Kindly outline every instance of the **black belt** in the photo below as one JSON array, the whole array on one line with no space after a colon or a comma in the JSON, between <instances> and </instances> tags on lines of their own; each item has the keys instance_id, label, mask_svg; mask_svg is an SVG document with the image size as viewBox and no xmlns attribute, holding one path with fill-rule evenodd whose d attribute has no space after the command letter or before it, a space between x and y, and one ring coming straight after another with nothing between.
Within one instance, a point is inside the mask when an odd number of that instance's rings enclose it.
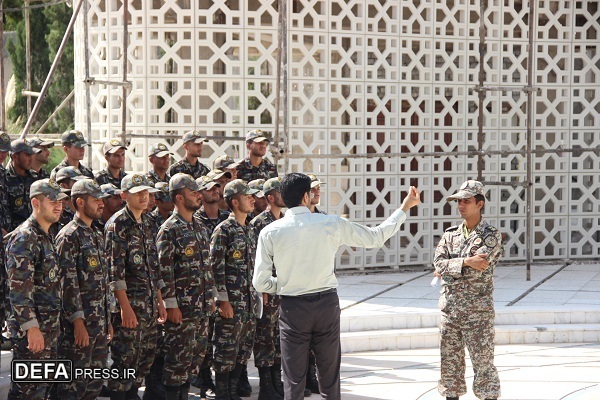
<instances>
[{"instance_id":1,"label":"black belt","mask_svg":"<svg viewBox=\"0 0 600 400\"><path fill-rule=\"evenodd\" d=\"M327 294L336 293L338 289L334 288L332 288L323 291L312 293L292 296L284 295L280 296L283 298L296 298L301 299L314 298L318 298L322 296Z\"/></svg>"}]
</instances>

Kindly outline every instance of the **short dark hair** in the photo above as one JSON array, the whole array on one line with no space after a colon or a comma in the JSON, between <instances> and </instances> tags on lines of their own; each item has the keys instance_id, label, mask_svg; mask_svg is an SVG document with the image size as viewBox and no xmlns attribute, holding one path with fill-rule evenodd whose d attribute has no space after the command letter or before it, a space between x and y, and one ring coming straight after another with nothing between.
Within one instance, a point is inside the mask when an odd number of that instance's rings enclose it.
<instances>
[{"instance_id":1,"label":"short dark hair","mask_svg":"<svg viewBox=\"0 0 600 400\"><path fill-rule=\"evenodd\" d=\"M310 193L311 187L311 180L307 175L300 173L291 173L286 175L282 180L280 190L283 201L287 208L298 207L302 202L303 197L306 193Z\"/></svg>"},{"instance_id":2,"label":"short dark hair","mask_svg":"<svg viewBox=\"0 0 600 400\"><path fill-rule=\"evenodd\" d=\"M170 196L173 202L174 204L175 202L176 196L183 193L183 189L175 189L177 190L170 191Z\"/></svg>"},{"instance_id":3,"label":"short dark hair","mask_svg":"<svg viewBox=\"0 0 600 400\"><path fill-rule=\"evenodd\" d=\"M82 198L85 202L87 199L87 194L76 194L72 196L71 195L71 200L72 204L76 211L78 211L77 199Z\"/></svg>"},{"instance_id":4,"label":"short dark hair","mask_svg":"<svg viewBox=\"0 0 600 400\"><path fill-rule=\"evenodd\" d=\"M483 201L484 202L484 206L481 208L480 213L483 213L485 208L486 199L484 195L480 194L478 194L474 196L476 203Z\"/></svg>"},{"instance_id":5,"label":"short dark hair","mask_svg":"<svg viewBox=\"0 0 600 400\"><path fill-rule=\"evenodd\" d=\"M241 193L236 193L236 194L226 197L225 198L226 203L231 211L233 211L233 201L234 199L239 201L240 197L241 197Z\"/></svg>"}]
</instances>

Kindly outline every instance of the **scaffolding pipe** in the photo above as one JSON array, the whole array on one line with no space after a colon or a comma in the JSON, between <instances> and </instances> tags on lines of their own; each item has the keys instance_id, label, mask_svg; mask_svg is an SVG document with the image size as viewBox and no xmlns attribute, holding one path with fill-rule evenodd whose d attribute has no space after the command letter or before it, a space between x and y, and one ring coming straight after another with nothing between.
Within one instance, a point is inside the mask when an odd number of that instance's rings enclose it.
<instances>
[{"instance_id":1,"label":"scaffolding pipe","mask_svg":"<svg viewBox=\"0 0 600 400\"><path fill-rule=\"evenodd\" d=\"M487 31L485 23L485 16L488 6L488 0L480 0L480 15L479 38L479 74L478 72L479 87L483 89L485 81L485 58L487 51L486 37ZM484 121L484 103L486 96L486 90L478 90L478 130L477 143L479 152L482 152L485 140L485 134L483 129ZM479 154L477 157L477 180L482 182L484 164L483 155Z\"/></svg>"},{"instance_id":2,"label":"scaffolding pipe","mask_svg":"<svg viewBox=\"0 0 600 400\"><path fill-rule=\"evenodd\" d=\"M40 96L37 100L30 115L29 116L26 124L20 137L21 139L25 139L30 128L40 108L57 67L60 59L63 53L73 29L78 14L81 8L82 4L85 0L80 0L74 10L70 21L57 52L52 65L49 71L43 86L40 92Z\"/></svg>"},{"instance_id":3,"label":"scaffolding pipe","mask_svg":"<svg viewBox=\"0 0 600 400\"><path fill-rule=\"evenodd\" d=\"M283 165L283 173L286 174L288 170L289 162L289 143L288 120L288 116L289 112L288 107L288 27L287 25L288 15L287 1L284 0L281 2L282 6L280 12L283 14L282 19L282 44L283 52L282 56L283 72L283 130L284 138L283 153L285 157Z\"/></svg>"},{"instance_id":4,"label":"scaffolding pipe","mask_svg":"<svg viewBox=\"0 0 600 400\"><path fill-rule=\"evenodd\" d=\"M88 167L92 168L93 160L93 154L91 146L92 140L91 113L91 90L90 86L92 83L90 77L89 36L89 23L88 19L89 11L89 5L87 0L85 0L84 9L83 25L84 33L84 70L85 76L84 80L85 86L86 116L86 128L87 140L90 146L87 156L88 160Z\"/></svg>"},{"instance_id":5,"label":"scaffolding pipe","mask_svg":"<svg viewBox=\"0 0 600 400\"><path fill-rule=\"evenodd\" d=\"M128 1L126 0L123 3L123 39L122 60L123 76L122 81L127 82L128 38L128 22L129 15L128 8ZM127 86L123 84L122 89L122 113L121 130L122 144L126 146L128 145L126 140L127 114Z\"/></svg>"},{"instance_id":6,"label":"scaffolding pipe","mask_svg":"<svg viewBox=\"0 0 600 400\"><path fill-rule=\"evenodd\" d=\"M274 159L275 164L277 165L282 153L282 150L280 146L280 136L279 132L280 114L280 105L281 97L280 93L281 87L281 76L282 54L282 20L283 14L281 10L283 0L278 0L278 27L277 50L276 73L276 78L275 89L276 93L275 114L275 123L273 141L271 148L271 153Z\"/></svg>"},{"instance_id":7,"label":"scaffolding pipe","mask_svg":"<svg viewBox=\"0 0 600 400\"><path fill-rule=\"evenodd\" d=\"M68 103L73 97L74 95L74 88L69 94L59 105L44 123L38 130L35 135L39 135L54 119L58 114Z\"/></svg>"},{"instance_id":8,"label":"scaffolding pipe","mask_svg":"<svg viewBox=\"0 0 600 400\"><path fill-rule=\"evenodd\" d=\"M530 0L529 5L528 37L529 41L528 48L528 59L527 66L528 70L527 77L527 87L531 89L527 91L526 126L526 144L528 151L526 157L526 181L528 184L526 187L526 235L525 239L526 261L526 280L530 282L531 278L532 246L532 229L533 225L532 221L533 187L532 166L533 162L532 157L533 137L532 127L534 106L533 101L533 91L534 67L534 35L535 11L537 2Z\"/></svg>"},{"instance_id":9,"label":"scaffolding pipe","mask_svg":"<svg viewBox=\"0 0 600 400\"><path fill-rule=\"evenodd\" d=\"M3 21L4 17L4 13L3 11L4 5L3 0L0 0L0 50L1 54L0 59L0 131L6 131L5 120L5 97L4 74L4 25Z\"/></svg>"},{"instance_id":10,"label":"scaffolding pipe","mask_svg":"<svg viewBox=\"0 0 600 400\"><path fill-rule=\"evenodd\" d=\"M25 25L26 41L25 45L26 49L26 90L29 91L32 89L31 76L31 67L30 62L31 58L30 47L30 13L29 4L30 0L25 0L25 7L24 11L25 15ZM31 115L32 109L31 96L27 96L27 116Z\"/></svg>"}]
</instances>

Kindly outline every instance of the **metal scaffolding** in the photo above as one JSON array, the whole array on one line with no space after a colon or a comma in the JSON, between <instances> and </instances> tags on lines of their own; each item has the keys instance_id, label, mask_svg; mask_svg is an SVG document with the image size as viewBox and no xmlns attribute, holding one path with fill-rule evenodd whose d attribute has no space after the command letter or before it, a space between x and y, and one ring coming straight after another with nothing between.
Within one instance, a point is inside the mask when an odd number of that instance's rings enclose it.
<instances>
[{"instance_id":1,"label":"metal scaffolding","mask_svg":"<svg viewBox=\"0 0 600 400\"><path fill-rule=\"evenodd\" d=\"M288 171L290 159L355 158L399 158L416 157L427 158L445 156L468 156L477 157L477 179L488 185L523 187L525 191L526 211L525 236L527 280L531 279L532 250L533 242L532 230L533 178L533 156L551 153L556 154L569 153L580 154L586 152L600 153L600 147L583 148L579 147L552 149L533 149L533 135L532 130L534 106L534 94L537 90L533 85L534 73L535 31L537 2L529 1L528 35L527 85L522 87L516 86L485 86L485 59L487 52L487 39L486 16L489 0L481 0L479 22L479 65L478 84L473 88L478 94L478 147L476 151L452 151L422 152L413 154L399 153L331 154L292 154L289 149L289 110L288 97L289 93L288 60L288 15L287 0L278 0L278 27L275 120L273 143L270 149L272 157L281 167L284 173ZM133 137L153 138L157 135L127 133L127 94L133 83L127 80L128 58L128 27L129 21L128 0L123 1L123 26L122 81L108 81L95 79L90 74L89 35L88 17L89 5L87 0L79 0L50 70L20 137L26 137L50 84L57 65L83 4L83 18L86 113L88 143L92 144L91 111L91 86L97 84L121 87L121 137L124 142ZM514 91L526 93L527 97L526 122L526 149L509 151L501 150L488 150L484 148L486 133L484 129L484 105L486 94L491 91L505 92ZM514 154L526 156L525 181L486 181L484 175L484 157L495 155L505 156ZM0 116L2 121L0 129L4 130L4 88L3 79L4 69L0 64ZM3 28L2 24L3 0L0 0L0 48L3 48ZM212 136L213 139L238 140L244 139L219 136ZM179 135L162 135L163 138L177 138ZM92 161L92 151L87 151L90 165ZM57 4L63 1L55 1L47 4ZM67 98L59 108L67 103ZM282 133L279 125L283 125Z\"/></svg>"}]
</instances>

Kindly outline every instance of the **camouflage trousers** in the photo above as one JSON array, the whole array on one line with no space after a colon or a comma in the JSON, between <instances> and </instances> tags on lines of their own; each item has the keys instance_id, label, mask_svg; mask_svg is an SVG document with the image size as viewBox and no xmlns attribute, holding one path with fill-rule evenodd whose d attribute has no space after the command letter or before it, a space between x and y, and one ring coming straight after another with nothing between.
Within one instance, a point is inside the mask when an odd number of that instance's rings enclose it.
<instances>
[{"instance_id":1,"label":"camouflage trousers","mask_svg":"<svg viewBox=\"0 0 600 400\"><path fill-rule=\"evenodd\" d=\"M20 338L12 340L13 350L13 360L26 360L49 359L57 359L58 330L56 333L43 332L45 341L45 347L43 351L36 353L31 352L27 347L28 343L27 337ZM19 383L11 382L10 388L7 399L10 400L42 400L47 398L53 385L46 383Z\"/></svg>"},{"instance_id":2,"label":"camouflage trousers","mask_svg":"<svg viewBox=\"0 0 600 400\"><path fill-rule=\"evenodd\" d=\"M208 337L208 344L204 358L202 368L208 368L212 365L213 355L213 345L214 345L213 341L214 335L215 313L214 313L209 316Z\"/></svg>"},{"instance_id":3,"label":"camouflage trousers","mask_svg":"<svg viewBox=\"0 0 600 400\"><path fill-rule=\"evenodd\" d=\"M280 300L279 296L268 295L269 301L263 305L263 317L257 320L256 330L253 349L256 367L268 367L281 364L281 357L280 340L278 318L279 320L279 310Z\"/></svg>"},{"instance_id":4,"label":"camouflage trousers","mask_svg":"<svg viewBox=\"0 0 600 400\"><path fill-rule=\"evenodd\" d=\"M119 371L121 379L109 379L108 384L109 389L115 391L128 391L133 385L140 387L144 378L149 372L155 356L158 337L156 319L148 315L144 316L137 312L138 325L135 329L123 328L120 313L112 313L111 318L114 334L113 338L110 344L111 356L113 363L111 369ZM136 371L135 376L135 380L129 379L123 379L125 376L124 371L133 367Z\"/></svg>"},{"instance_id":5,"label":"camouflage trousers","mask_svg":"<svg viewBox=\"0 0 600 400\"><path fill-rule=\"evenodd\" d=\"M184 384L191 375L197 375L205 354L208 344L208 328L209 322L207 317L194 316L194 317L183 318L181 324L175 324L167 320L165 324L165 332L162 353L165 354L163 377L163 381L166 386L176 386Z\"/></svg>"},{"instance_id":6,"label":"camouflage trousers","mask_svg":"<svg viewBox=\"0 0 600 400\"><path fill-rule=\"evenodd\" d=\"M73 325L67 322L63 324L63 331L59 339L58 352L59 359L68 359L72 361L73 368L106 368L108 359L108 346L107 329L104 323L100 326L96 323L92 326L87 326L89 337L89 345L86 347L79 347L74 344L74 330ZM81 378L66 384L59 384L57 390L58 398L62 399L85 400L92 400L97 398L102 388L103 383L103 379L89 379Z\"/></svg>"},{"instance_id":7,"label":"camouflage trousers","mask_svg":"<svg viewBox=\"0 0 600 400\"><path fill-rule=\"evenodd\" d=\"M247 312L234 309L234 314L233 318L226 319L218 315L215 319L213 342L214 344L213 365L215 372L219 373L232 371L236 364L241 364L246 365L252 351L254 337L256 326L256 320L255 315Z\"/></svg>"},{"instance_id":8,"label":"camouflage trousers","mask_svg":"<svg viewBox=\"0 0 600 400\"><path fill-rule=\"evenodd\" d=\"M482 312L442 313L440 329L441 337L440 347L441 355L441 378L438 383L438 390L440 395L448 397L460 397L467 392L465 377L465 345L469 352L474 371L473 393L480 399L500 397L500 383L498 373L494 363L494 310Z\"/></svg>"}]
</instances>

